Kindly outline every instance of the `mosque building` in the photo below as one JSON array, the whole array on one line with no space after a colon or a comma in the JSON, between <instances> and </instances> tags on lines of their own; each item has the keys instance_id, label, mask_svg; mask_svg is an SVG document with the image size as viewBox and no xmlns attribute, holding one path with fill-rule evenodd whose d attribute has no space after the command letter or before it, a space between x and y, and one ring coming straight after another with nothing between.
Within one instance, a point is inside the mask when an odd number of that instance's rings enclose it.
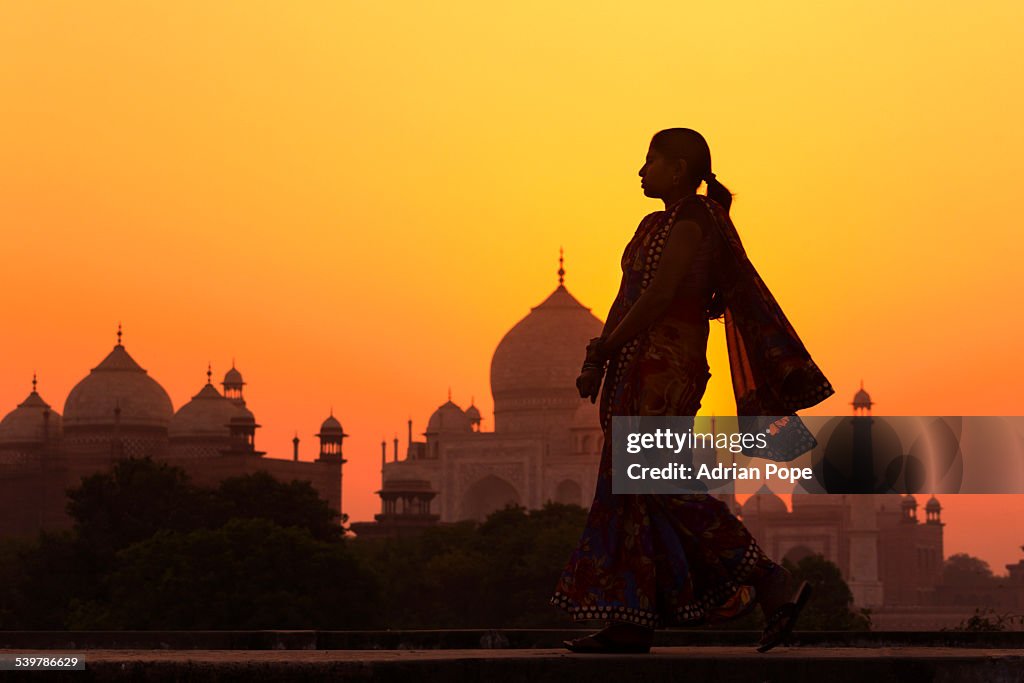
<instances>
[{"instance_id":1,"label":"mosque building","mask_svg":"<svg viewBox=\"0 0 1024 683\"><path fill-rule=\"evenodd\" d=\"M109 469L115 459L148 456L183 468L198 485L213 485L226 478L264 470L281 481L307 480L334 511L342 510L342 442L346 435L333 414L324 421L319 432L320 450L316 461L298 461L298 439L294 439L292 459L270 458L256 448L256 432L259 427L243 396L244 378L234 365L225 375L221 392L213 385L211 368L207 367L206 382L192 398L175 412L166 390L134 360L123 345L120 327L115 347L89 374L74 386L66 398L62 414L52 408L38 393L35 376L28 397L0 421L0 536L32 536L39 531L69 528L72 522L66 513L66 490L78 485L83 477Z\"/></svg>"},{"instance_id":2,"label":"mosque building","mask_svg":"<svg viewBox=\"0 0 1024 683\"><path fill-rule=\"evenodd\" d=\"M420 439L414 439L412 419L408 423L406 457L399 459L397 438L389 461L386 442L381 445L382 486L378 492L383 506L375 522L353 523L352 528L360 536L388 535L410 531L427 525L470 519L479 520L510 503L537 510L547 501L588 506L594 492L602 442L597 405L580 398L575 383L589 339L601 334L603 323L566 290L561 258L556 289L507 332L494 351L490 369L491 387L495 406L493 430L482 429L485 420L472 402L465 410L449 398L430 415Z\"/></svg>"}]
</instances>

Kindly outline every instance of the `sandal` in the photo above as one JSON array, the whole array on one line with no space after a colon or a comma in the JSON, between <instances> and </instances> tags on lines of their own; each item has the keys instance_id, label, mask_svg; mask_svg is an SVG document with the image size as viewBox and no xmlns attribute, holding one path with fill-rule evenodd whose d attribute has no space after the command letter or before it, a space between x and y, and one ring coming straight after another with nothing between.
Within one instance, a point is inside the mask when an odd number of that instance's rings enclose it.
<instances>
[{"instance_id":1,"label":"sandal","mask_svg":"<svg viewBox=\"0 0 1024 683\"><path fill-rule=\"evenodd\" d=\"M598 632L576 639L563 641L564 645L572 652L593 654L644 654L649 653L652 644L628 643L610 639Z\"/></svg>"},{"instance_id":2,"label":"sandal","mask_svg":"<svg viewBox=\"0 0 1024 683\"><path fill-rule=\"evenodd\" d=\"M801 611L810 597L812 591L811 586L807 581L803 581L798 588L794 597L790 602L785 603L773 612L768 618L757 651L763 653L768 651L787 640L792 631Z\"/></svg>"}]
</instances>

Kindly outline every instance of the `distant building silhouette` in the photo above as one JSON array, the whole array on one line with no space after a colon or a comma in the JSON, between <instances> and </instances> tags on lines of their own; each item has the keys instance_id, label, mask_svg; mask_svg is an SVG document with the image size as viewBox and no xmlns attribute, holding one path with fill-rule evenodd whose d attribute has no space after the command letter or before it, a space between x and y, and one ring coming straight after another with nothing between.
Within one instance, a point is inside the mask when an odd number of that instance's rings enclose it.
<instances>
[{"instance_id":1,"label":"distant building silhouette","mask_svg":"<svg viewBox=\"0 0 1024 683\"><path fill-rule=\"evenodd\" d=\"M352 529L361 536L397 534L435 523L472 519L479 520L510 503L536 510L548 500L586 506L595 487L602 442L597 406L580 398L575 383L587 342L601 333L604 324L568 292L564 284L564 271L560 261L558 284L554 291L508 331L495 349L491 364L491 388L495 406L493 431L482 430L483 417L473 403L464 410L450 398L430 415L420 441L413 438L413 421L409 420L405 457L399 460L397 439L391 460L387 460L387 443L382 444L381 512L374 522L353 523Z\"/></svg>"},{"instance_id":2,"label":"distant building silhouette","mask_svg":"<svg viewBox=\"0 0 1024 683\"><path fill-rule=\"evenodd\" d=\"M149 456L184 468L197 484L212 485L225 478L264 471L285 482L293 480L309 481L334 510L342 511L342 440L346 435L332 414L320 428L321 452L316 462L297 461L298 440L291 460L268 458L256 448L257 421L244 402L242 374L233 366L223 378L224 395L214 387L209 366L206 384L176 412L166 391L126 352L119 329L116 347L71 390L65 402L63 417L38 394L34 376L30 395L0 422L0 536L30 536L39 531L69 528L71 521L66 512L66 490L78 485L83 477L108 469L116 458Z\"/></svg>"}]
</instances>

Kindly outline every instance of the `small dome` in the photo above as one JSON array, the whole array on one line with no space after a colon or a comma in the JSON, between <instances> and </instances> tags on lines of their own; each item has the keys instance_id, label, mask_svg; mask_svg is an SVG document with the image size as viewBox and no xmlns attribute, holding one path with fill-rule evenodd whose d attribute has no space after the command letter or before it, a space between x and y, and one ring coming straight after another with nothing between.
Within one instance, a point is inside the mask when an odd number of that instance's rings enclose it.
<instances>
[{"instance_id":1,"label":"small dome","mask_svg":"<svg viewBox=\"0 0 1024 683\"><path fill-rule=\"evenodd\" d=\"M435 434L443 432L471 432L472 428L470 419L464 411L449 399L446 403L442 405L433 413L429 419L425 434Z\"/></svg>"},{"instance_id":2,"label":"small dome","mask_svg":"<svg viewBox=\"0 0 1024 683\"><path fill-rule=\"evenodd\" d=\"M243 378L240 372L233 365L226 373L224 377L223 384L226 387L237 388L241 388L244 384Z\"/></svg>"},{"instance_id":3,"label":"small dome","mask_svg":"<svg viewBox=\"0 0 1024 683\"><path fill-rule=\"evenodd\" d=\"M341 423L331 414L328 418L323 421L318 436L329 435L335 436L344 434Z\"/></svg>"},{"instance_id":4,"label":"small dome","mask_svg":"<svg viewBox=\"0 0 1024 683\"><path fill-rule=\"evenodd\" d=\"M466 409L465 414L472 424L479 424L482 418L479 411L475 405L472 404Z\"/></svg>"},{"instance_id":5,"label":"small dome","mask_svg":"<svg viewBox=\"0 0 1024 683\"><path fill-rule=\"evenodd\" d=\"M852 404L854 408L861 408L870 409L873 403L869 394L863 389L863 382L861 382L860 388L854 396Z\"/></svg>"},{"instance_id":6,"label":"small dome","mask_svg":"<svg viewBox=\"0 0 1024 683\"><path fill-rule=\"evenodd\" d=\"M22 445L42 443L45 439L44 430L44 425L47 425L50 439L59 435L61 424L61 416L46 403L34 389L26 399L0 421L0 446L7 445ZM48 412L48 416L44 420L44 413Z\"/></svg>"},{"instance_id":7,"label":"small dome","mask_svg":"<svg viewBox=\"0 0 1024 683\"><path fill-rule=\"evenodd\" d=\"M929 499L926 504L926 511L932 511L937 512L941 510L941 506L937 498L933 494Z\"/></svg>"},{"instance_id":8,"label":"small dome","mask_svg":"<svg viewBox=\"0 0 1024 683\"><path fill-rule=\"evenodd\" d=\"M152 427L167 427L173 415L172 403L166 391L138 365L121 344L117 344L105 359L72 389L66 400L64 408L64 426L65 430L77 427L106 427L115 425L115 408L120 410L120 422L121 426Z\"/></svg>"},{"instance_id":9,"label":"small dome","mask_svg":"<svg viewBox=\"0 0 1024 683\"><path fill-rule=\"evenodd\" d=\"M741 509L743 517L745 518L762 514L769 514L784 513L788 512L786 505L779 496L772 492L766 486L762 485L758 492L750 496L743 504Z\"/></svg>"},{"instance_id":10,"label":"small dome","mask_svg":"<svg viewBox=\"0 0 1024 683\"><path fill-rule=\"evenodd\" d=\"M169 433L170 438L205 437L228 437L230 433L229 426L232 419L243 415L242 410L239 406L223 397L212 384L208 383L195 396L175 413L170 422Z\"/></svg>"},{"instance_id":11,"label":"small dome","mask_svg":"<svg viewBox=\"0 0 1024 683\"><path fill-rule=\"evenodd\" d=\"M915 508L917 507L917 502L914 496L910 494L907 494L902 497L901 506L906 509Z\"/></svg>"}]
</instances>

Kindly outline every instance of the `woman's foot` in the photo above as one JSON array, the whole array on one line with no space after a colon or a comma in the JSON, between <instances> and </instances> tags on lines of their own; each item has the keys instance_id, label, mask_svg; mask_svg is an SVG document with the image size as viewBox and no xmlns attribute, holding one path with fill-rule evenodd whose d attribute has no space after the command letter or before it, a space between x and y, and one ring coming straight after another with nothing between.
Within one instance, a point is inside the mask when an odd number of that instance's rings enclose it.
<instances>
[{"instance_id":1,"label":"woman's foot","mask_svg":"<svg viewBox=\"0 0 1024 683\"><path fill-rule=\"evenodd\" d=\"M567 648L573 652L588 653L648 653L653 641L653 629L622 622L611 622L601 631L576 639L564 641Z\"/></svg>"},{"instance_id":2,"label":"woman's foot","mask_svg":"<svg viewBox=\"0 0 1024 683\"><path fill-rule=\"evenodd\" d=\"M811 588L808 582L801 582L794 594L789 588L793 578L791 573L780 565L766 576L756 585L766 624L757 648L759 652L766 652L784 642L789 636L800 613L810 596Z\"/></svg>"},{"instance_id":3,"label":"woman's foot","mask_svg":"<svg viewBox=\"0 0 1024 683\"><path fill-rule=\"evenodd\" d=\"M757 650L762 653L766 652L778 645L784 643L788 639L803 608L810 597L812 590L810 585L807 581L803 581L792 599L781 606L769 617Z\"/></svg>"}]
</instances>

